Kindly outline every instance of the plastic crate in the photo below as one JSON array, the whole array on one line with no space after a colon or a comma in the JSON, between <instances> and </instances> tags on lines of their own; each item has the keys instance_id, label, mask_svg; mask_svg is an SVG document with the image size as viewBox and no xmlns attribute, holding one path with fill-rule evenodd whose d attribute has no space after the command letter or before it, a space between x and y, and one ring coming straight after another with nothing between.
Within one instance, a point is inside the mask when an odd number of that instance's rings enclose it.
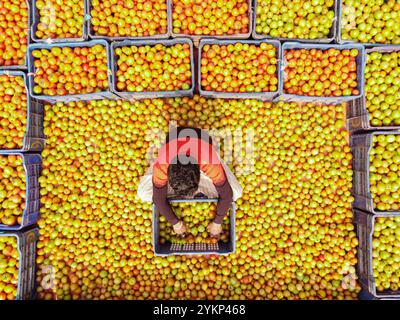
<instances>
[{"instance_id":1,"label":"plastic crate","mask_svg":"<svg viewBox=\"0 0 400 320\"><path fill-rule=\"evenodd\" d=\"M159 241L159 218L160 214L155 205L153 205L153 240L154 252L157 256L180 255L191 255L200 254L204 255L211 254L216 254L220 255L234 253L236 248L235 223L236 220L235 215L235 204L233 201L230 214L230 228L229 241L228 243L206 244L202 243L188 244L173 244L169 243L161 244ZM195 198L191 199L171 199L170 203L187 202L218 202L217 198Z\"/></svg>"},{"instance_id":2,"label":"plastic crate","mask_svg":"<svg viewBox=\"0 0 400 320\"><path fill-rule=\"evenodd\" d=\"M355 209L353 211L354 216L353 219L356 226L359 243L358 252L358 263L357 267L359 280L362 286L374 296L378 298L400 298L400 291L394 291L388 290L381 292L377 292L375 280L373 273L373 258L372 251L373 249L372 244L375 221L377 217L383 218L392 217L400 217L400 213L384 214L378 214L374 215Z\"/></svg>"},{"instance_id":3,"label":"plastic crate","mask_svg":"<svg viewBox=\"0 0 400 320\"><path fill-rule=\"evenodd\" d=\"M10 66L0 66L0 70L26 70L28 65L27 58L27 54L26 52L25 63L24 65L20 65L14 66L16 65ZM28 13L28 24L26 27L29 31L29 27L31 24L31 13L30 15L31 9L31 1L26 0L27 7ZM30 42L30 37L29 32L28 30L27 41L27 45L29 45L31 41Z\"/></svg>"},{"instance_id":4,"label":"plastic crate","mask_svg":"<svg viewBox=\"0 0 400 320\"><path fill-rule=\"evenodd\" d=\"M390 125L392 126L371 126L370 119L366 104L366 99L365 94L364 96L353 101L351 103L349 106L348 113L349 117L348 122L348 126L349 130L353 131L360 130L392 130L399 129L400 126ZM400 46L380 46L366 49L365 54L373 52L377 52L388 53L396 51L400 51ZM367 58L365 60L367 63Z\"/></svg>"},{"instance_id":5,"label":"plastic crate","mask_svg":"<svg viewBox=\"0 0 400 320\"><path fill-rule=\"evenodd\" d=\"M343 6L342 1L338 1L338 8L337 15L338 19L337 26L336 37L335 39L337 43L343 44L356 43L361 44L368 47L371 46L387 46L391 44L369 43L363 43L351 40L343 40L341 37L341 33L342 29L341 25L342 19ZM392 43L392 46L400 46L400 44L393 45Z\"/></svg>"},{"instance_id":6,"label":"plastic crate","mask_svg":"<svg viewBox=\"0 0 400 320\"><path fill-rule=\"evenodd\" d=\"M41 174L42 166L42 157L38 154L12 153L7 154L1 154L0 156L17 155L21 156L23 159L23 164L26 176L26 193L25 208L22 214L22 220L21 225L9 226L0 223L0 231L20 230L28 226L36 224L38 220L40 212L40 192L39 183L38 179Z\"/></svg>"},{"instance_id":7,"label":"plastic crate","mask_svg":"<svg viewBox=\"0 0 400 320\"><path fill-rule=\"evenodd\" d=\"M370 190L370 177L369 173L370 163L370 152L373 146L373 136L378 135L396 135L400 134L400 131L377 131L369 133L352 135L350 139L350 144L353 156L353 193L355 200L353 207L375 214L384 214L388 215L394 213L393 211L379 211L375 210L374 204Z\"/></svg>"},{"instance_id":8,"label":"plastic crate","mask_svg":"<svg viewBox=\"0 0 400 320\"><path fill-rule=\"evenodd\" d=\"M0 70L0 75L7 75L13 77L19 76L23 77L24 81L27 99L27 123L26 132L23 141L22 147L19 149L0 149L0 154L14 152L28 152L26 151L40 152L43 150L45 143L45 139L43 131L43 122L44 114L43 105L39 102L34 99L30 98L29 93L27 82L27 77L25 73L21 71L13 70Z\"/></svg>"},{"instance_id":9,"label":"plastic crate","mask_svg":"<svg viewBox=\"0 0 400 320\"><path fill-rule=\"evenodd\" d=\"M281 76L282 75L280 71L281 67L281 49L280 42L276 40L227 40L209 39L205 39L200 41L198 53L198 73L199 91L200 95L213 98L220 98L243 99L250 99L271 100L278 96L279 90L279 83L282 81ZM212 44L221 45L226 45L238 43L258 45L262 43L266 43L271 44L275 47L277 51L277 55L276 57L278 61L277 63L278 89L276 92L246 92L242 93L238 92L222 92L203 90L201 87L201 63L202 49L204 45L214 45Z\"/></svg>"},{"instance_id":10,"label":"plastic crate","mask_svg":"<svg viewBox=\"0 0 400 320\"><path fill-rule=\"evenodd\" d=\"M35 295L35 283L36 275L35 271L36 265L36 245L39 235L39 230L37 228L22 232L6 232L0 231L0 237L14 237L17 239L17 243L19 254L19 264L18 287L17 295L16 300L26 300L33 299Z\"/></svg>"},{"instance_id":11,"label":"plastic crate","mask_svg":"<svg viewBox=\"0 0 400 320\"><path fill-rule=\"evenodd\" d=\"M353 132L363 130L395 130L400 129L400 126L372 126L370 122L370 118L366 105L365 96L364 96L349 102L347 110L348 117L347 122L348 129Z\"/></svg>"},{"instance_id":12,"label":"plastic crate","mask_svg":"<svg viewBox=\"0 0 400 320\"><path fill-rule=\"evenodd\" d=\"M88 13L87 2L86 0L79 0L84 2L84 22L82 28L82 37L70 38L48 38L44 39L38 38L36 36L37 27L40 22L40 14L38 9L37 11L36 4L37 0L32 0L31 14L31 18L32 22L30 30L31 34L31 37L34 42L45 43L66 43L71 42L84 41L88 39L88 21L89 17Z\"/></svg>"},{"instance_id":13,"label":"plastic crate","mask_svg":"<svg viewBox=\"0 0 400 320\"><path fill-rule=\"evenodd\" d=\"M170 4L171 8L169 12L170 18L170 33L173 38L180 37L188 37L192 39L196 47L199 45L199 41L202 39L208 38L221 39L247 39L251 37L252 31L252 10L252 0L248 0L248 6L249 30L248 32L244 34L224 35L193 35L181 33L174 33L172 23L173 25L173 17L172 19L173 11L173 0L170 0Z\"/></svg>"},{"instance_id":14,"label":"plastic crate","mask_svg":"<svg viewBox=\"0 0 400 320\"><path fill-rule=\"evenodd\" d=\"M280 93L279 100L286 101L296 101L319 102L325 103L334 102L340 103L354 100L363 96L364 94L364 77L365 55L365 50L362 45L354 44L341 45L325 44L308 44L296 42L287 42L282 45L281 52L281 72L279 92ZM286 62L285 61L285 50L296 49L310 49L327 50L332 48L340 50L351 49L356 49L360 52L356 58L357 68L357 80L358 84L357 88L359 91L359 95L338 97L334 96L330 97L316 96L306 96L284 93L285 73Z\"/></svg>"},{"instance_id":15,"label":"plastic crate","mask_svg":"<svg viewBox=\"0 0 400 320\"><path fill-rule=\"evenodd\" d=\"M113 42L111 46L112 87L111 88L112 92L123 99L129 100L136 99L154 98L173 97L192 96L194 91L195 83L194 57L193 42L189 38L176 38L178 39L164 40L127 40L119 42ZM191 55L190 59L191 63L191 69L192 75L191 80L192 84L190 89L186 90L160 91L153 91L131 92L126 91L122 92L118 91L116 86L117 82L117 57L115 53L116 48L126 46L147 46L145 45L153 46L157 44L161 44L165 46L171 46L177 44L189 44L190 48Z\"/></svg>"},{"instance_id":16,"label":"plastic crate","mask_svg":"<svg viewBox=\"0 0 400 320\"><path fill-rule=\"evenodd\" d=\"M253 19L253 28L252 37L255 39L272 39L282 41L291 41L311 43L329 43L336 39L337 26L338 18L338 13L341 0L335 0L333 7L332 7L334 11L335 15L331 29L329 34L327 38L313 39L286 38L282 37L273 37L257 33L256 31L257 5L258 5L257 0L254 0Z\"/></svg>"},{"instance_id":17,"label":"plastic crate","mask_svg":"<svg viewBox=\"0 0 400 320\"><path fill-rule=\"evenodd\" d=\"M151 36L136 37L132 36L124 36L114 37L95 35L92 29L91 22L91 0L85 0L87 5L88 23L88 34L91 40L92 39L103 39L107 40L111 42L113 41L126 40L134 40L157 39L168 39L170 36L171 20L172 16L170 12L171 8L170 0L166 0L167 6L167 32L163 34L158 34ZM130 10L134 10L136 9L132 9Z\"/></svg>"},{"instance_id":18,"label":"plastic crate","mask_svg":"<svg viewBox=\"0 0 400 320\"><path fill-rule=\"evenodd\" d=\"M103 40L91 40L93 41L81 42L58 43L48 44L43 43L30 45L28 51L28 71L29 69L28 78L29 90L31 97L40 100L44 100L50 103L62 102L66 103L74 101L91 100L111 99L115 99L117 97L109 90L112 86L111 66L110 51L110 47L107 41ZM105 91L93 93L87 93L70 95L56 96L41 95L37 95L33 92L34 84L35 86L34 79L35 71L34 62L35 60L32 54L33 51L39 49L50 49L54 47L72 47L70 48L79 47L92 47L96 45L101 45L106 48L107 56L108 73L108 77L109 89Z\"/></svg>"}]
</instances>

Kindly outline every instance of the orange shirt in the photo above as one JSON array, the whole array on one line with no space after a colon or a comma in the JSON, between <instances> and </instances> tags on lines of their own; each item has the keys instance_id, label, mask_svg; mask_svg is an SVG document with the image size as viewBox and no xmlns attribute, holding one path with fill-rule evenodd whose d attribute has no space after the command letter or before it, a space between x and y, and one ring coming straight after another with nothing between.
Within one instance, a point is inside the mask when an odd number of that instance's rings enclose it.
<instances>
[{"instance_id":1,"label":"orange shirt","mask_svg":"<svg viewBox=\"0 0 400 320\"><path fill-rule=\"evenodd\" d=\"M177 138L164 145L160 150L159 155L154 164L153 171L153 184L159 188L164 187L168 182L168 168L169 166L176 156L181 155L189 156L195 159L199 165L201 171L203 171L212 181L214 185L219 186L225 183L226 179L225 173L222 165L212 145L201 139L186 137L184 138Z\"/></svg>"}]
</instances>

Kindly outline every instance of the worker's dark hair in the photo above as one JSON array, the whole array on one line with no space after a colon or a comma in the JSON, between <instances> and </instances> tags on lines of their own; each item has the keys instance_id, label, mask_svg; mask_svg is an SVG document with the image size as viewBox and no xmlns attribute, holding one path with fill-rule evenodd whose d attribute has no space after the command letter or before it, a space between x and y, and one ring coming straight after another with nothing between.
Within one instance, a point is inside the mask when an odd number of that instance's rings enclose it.
<instances>
[{"instance_id":1,"label":"worker's dark hair","mask_svg":"<svg viewBox=\"0 0 400 320\"><path fill-rule=\"evenodd\" d=\"M194 194L198 188L199 183L200 179L200 169L198 164L192 159L186 159L182 163L177 156L171 163L168 168L168 180L171 187L178 196L189 196Z\"/></svg>"}]
</instances>

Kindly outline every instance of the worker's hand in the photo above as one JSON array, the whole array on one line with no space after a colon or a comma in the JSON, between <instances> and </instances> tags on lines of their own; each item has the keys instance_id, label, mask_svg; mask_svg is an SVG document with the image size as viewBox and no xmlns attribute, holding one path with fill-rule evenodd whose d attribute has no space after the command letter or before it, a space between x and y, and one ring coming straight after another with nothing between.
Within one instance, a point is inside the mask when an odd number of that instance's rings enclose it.
<instances>
[{"instance_id":1,"label":"worker's hand","mask_svg":"<svg viewBox=\"0 0 400 320\"><path fill-rule=\"evenodd\" d=\"M222 227L221 224L218 224L214 222L212 222L208 225L207 229L210 233L210 235L214 237L218 237L222 231Z\"/></svg>"},{"instance_id":2,"label":"worker's hand","mask_svg":"<svg viewBox=\"0 0 400 320\"><path fill-rule=\"evenodd\" d=\"M183 235L186 231L186 226L183 221L179 221L179 222L174 225L173 224L173 229L176 234L179 235Z\"/></svg>"}]
</instances>

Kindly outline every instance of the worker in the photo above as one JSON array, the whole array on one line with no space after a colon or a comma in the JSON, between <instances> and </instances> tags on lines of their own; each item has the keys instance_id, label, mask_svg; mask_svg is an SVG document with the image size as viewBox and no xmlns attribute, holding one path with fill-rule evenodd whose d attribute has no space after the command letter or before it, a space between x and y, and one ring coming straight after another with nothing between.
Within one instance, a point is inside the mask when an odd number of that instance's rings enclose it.
<instances>
[{"instance_id":1,"label":"worker","mask_svg":"<svg viewBox=\"0 0 400 320\"><path fill-rule=\"evenodd\" d=\"M151 165L145 176L141 179L138 190L138 197L144 201L153 201L160 213L172 224L174 232L179 235L185 235L186 229L184 222L175 215L168 200L174 198L196 198L200 197L213 198L218 198L217 210L216 215L207 228L211 236L218 237L222 230L221 225L233 202L242 196L242 189L236 178L226 165L222 162L213 146L211 137L204 131L196 128L179 127L172 128L167 136L166 143L159 151L158 157Z\"/></svg>"}]
</instances>

